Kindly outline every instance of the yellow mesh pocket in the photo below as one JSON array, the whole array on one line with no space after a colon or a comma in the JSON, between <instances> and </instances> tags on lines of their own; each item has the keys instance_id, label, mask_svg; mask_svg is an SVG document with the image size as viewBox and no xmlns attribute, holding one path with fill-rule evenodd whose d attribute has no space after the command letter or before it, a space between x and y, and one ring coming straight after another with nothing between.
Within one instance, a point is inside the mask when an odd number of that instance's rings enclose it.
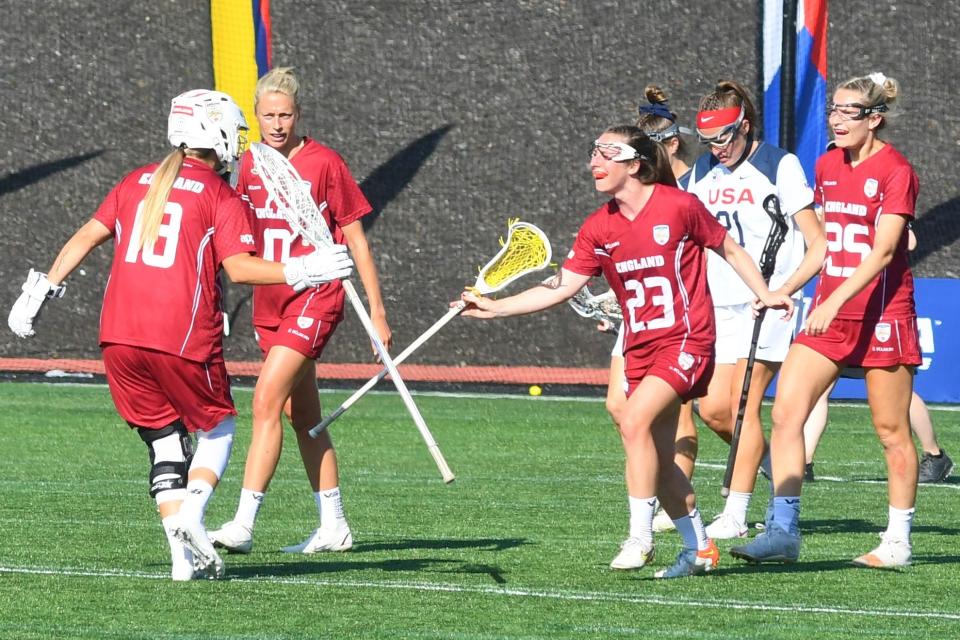
<instances>
[{"instance_id":1,"label":"yellow mesh pocket","mask_svg":"<svg viewBox=\"0 0 960 640\"><path fill-rule=\"evenodd\" d=\"M531 270L542 268L550 261L550 248L542 236L525 223L520 223L513 226L504 249L495 259L486 265L480 274L480 284L488 290L493 291L503 286L511 280Z\"/></svg>"}]
</instances>

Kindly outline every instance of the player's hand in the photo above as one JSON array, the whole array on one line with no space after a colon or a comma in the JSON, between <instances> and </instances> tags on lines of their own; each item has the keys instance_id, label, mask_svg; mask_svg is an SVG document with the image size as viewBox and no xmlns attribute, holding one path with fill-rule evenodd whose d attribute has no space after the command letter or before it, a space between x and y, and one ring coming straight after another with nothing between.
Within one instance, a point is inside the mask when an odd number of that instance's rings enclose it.
<instances>
[{"instance_id":1,"label":"player's hand","mask_svg":"<svg viewBox=\"0 0 960 640\"><path fill-rule=\"evenodd\" d=\"M371 317L374 327L379 338L385 349L389 352L392 347L392 331L387 322L385 314L377 313L372 313ZM381 363L382 358L371 340L371 348L376 362Z\"/></svg>"},{"instance_id":2,"label":"player's hand","mask_svg":"<svg viewBox=\"0 0 960 640\"><path fill-rule=\"evenodd\" d=\"M66 286L62 284L56 286L50 283L45 274L31 269L25 282L21 288L22 292L14 304L8 316L8 325L13 332L21 338L26 338L35 335L34 326L44 303L47 299L64 297Z\"/></svg>"},{"instance_id":3,"label":"player's hand","mask_svg":"<svg viewBox=\"0 0 960 640\"><path fill-rule=\"evenodd\" d=\"M467 288L461 295L460 300L451 302L449 306L453 307L463 304L467 305L461 315L483 319L488 319L495 318L497 315L494 310L497 304L496 300L479 295L471 288Z\"/></svg>"},{"instance_id":4,"label":"player's hand","mask_svg":"<svg viewBox=\"0 0 960 640\"><path fill-rule=\"evenodd\" d=\"M334 280L346 278L352 274L354 265L346 246L337 244L326 248L318 249L313 253L306 256L290 258L284 267L284 276L288 284L298 291Z\"/></svg>"},{"instance_id":5,"label":"player's hand","mask_svg":"<svg viewBox=\"0 0 960 640\"><path fill-rule=\"evenodd\" d=\"M783 310L784 312L781 317L784 322L792 318L795 307L795 302L793 298L787 294L779 291L777 292L769 292L761 298L754 301L753 306L754 317L758 316L760 311L765 308Z\"/></svg>"},{"instance_id":6,"label":"player's hand","mask_svg":"<svg viewBox=\"0 0 960 640\"><path fill-rule=\"evenodd\" d=\"M829 298L819 305L810 312L804 324L803 332L811 336L817 336L825 333L839 312L839 307L833 304Z\"/></svg>"}]
</instances>

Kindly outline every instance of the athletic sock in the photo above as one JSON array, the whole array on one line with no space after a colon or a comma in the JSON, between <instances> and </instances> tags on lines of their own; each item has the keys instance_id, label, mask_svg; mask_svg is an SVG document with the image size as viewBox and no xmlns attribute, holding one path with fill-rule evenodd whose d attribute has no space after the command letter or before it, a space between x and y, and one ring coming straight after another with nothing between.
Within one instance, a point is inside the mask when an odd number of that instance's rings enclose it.
<instances>
[{"instance_id":1,"label":"athletic sock","mask_svg":"<svg viewBox=\"0 0 960 640\"><path fill-rule=\"evenodd\" d=\"M888 526L886 530L886 534L891 537L905 541L909 544L915 508L905 509L900 509L889 505L888 510Z\"/></svg>"},{"instance_id":2,"label":"athletic sock","mask_svg":"<svg viewBox=\"0 0 960 640\"><path fill-rule=\"evenodd\" d=\"M181 506L180 511L181 516L194 522L198 522L202 523L208 503L214 489L212 485L205 480L199 479L195 479L188 482L186 490L186 495Z\"/></svg>"},{"instance_id":3,"label":"athletic sock","mask_svg":"<svg viewBox=\"0 0 960 640\"><path fill-rule=\"evenodd\" d=\"M632 496L628 496L628 501L630 514L629 523L629 537L641 539L646 542L651 542L653 538L652 523L657 504L656 498L652 496L647 498L637 498Z\"/></svg>"},{"instance_id":4,"label":"athletic sock","mask_svg":"<svg viewBox=\"0 0 960 640\"><path fill-rule=\"evenodd\" d=\"M800 496L776 496L773 501L774 511L774 521L778 524L786 531L794 535L799 535Z\"/></svg>"},{"instance_id":5,"label":"athletic sock","mask_svg":"<svg viewBox=\"0 0 960 640\"><path fill-rule=\"evenodd\" d=\"M259 510L263 502L265 494L262 492L249 490L244 488L241 491L240 499L235 516L234 521L247 527L252 530Z\"/></svg>"},{"instance_id":6,"label":"athletic sock","mask_svg":"<svg viewBox=\"0 0 960 640\"><path fill-rule=\"evenodd\" d=\"M752 492L741 492L731 491L728 496L725 504L723 512L729 514L735 518L738 523L745 524L749 503L752 496Z\"/></svg>"},{"instance_id":7,"label":"athletic sock","mask_svg":"<svg viewBox=\"0 0 960 640\"><path fill-rule=\"evenodd\" d=\"M339 487L335 487L331 489L323 490L314 493L319 515L320 525L323 528L333 529L345 522L342 498Z\"/></svg>"},{"instance_id":8,"label":"athletic sock","mask_svg":"<svg viewBox=\"0 0 960 640\"><path fill-rule=\"evenodd\" d=\"M705 532L705 528L699 511L695 508L689 515L674 520L677 530L683 541L683 545L685 549L695 549L699 551L707 549L709 542Z\"/></svg>"}]
</instances>

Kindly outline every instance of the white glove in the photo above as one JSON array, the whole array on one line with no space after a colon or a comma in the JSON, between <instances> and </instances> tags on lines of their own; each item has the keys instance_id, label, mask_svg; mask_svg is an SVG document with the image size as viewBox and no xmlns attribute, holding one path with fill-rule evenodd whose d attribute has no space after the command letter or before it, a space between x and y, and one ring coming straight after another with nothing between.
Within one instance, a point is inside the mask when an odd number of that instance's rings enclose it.
<instances>
[{"instance_id":1,"label":"white glove","mask_svg":"<svg viewBox=\"0 0 960 640\"><path fill-rule=\"evenodd\" d=\"M284 273L287 283L297 291L310 287L314 287L326 282L346 278L352 274L354 265L345 245L336 244L326 248L318 249L312 254L305 256L292 258L284 265Z\"/></svg>"},{"instance_id":2,"label":"white glove","mask_svg":"<svg viewBox=\"0 0 960 640\"><path fill-rule=\"evenodd\" d=\"M45 274L31 269L25 283L21 286L22 292L14 304L8 316L8 324L11 330L22 339L35 335L33 326L45 301L50 298L62 298L67 287L63 284L55 286L50 283Z\"/></svg>"}]
</instances>

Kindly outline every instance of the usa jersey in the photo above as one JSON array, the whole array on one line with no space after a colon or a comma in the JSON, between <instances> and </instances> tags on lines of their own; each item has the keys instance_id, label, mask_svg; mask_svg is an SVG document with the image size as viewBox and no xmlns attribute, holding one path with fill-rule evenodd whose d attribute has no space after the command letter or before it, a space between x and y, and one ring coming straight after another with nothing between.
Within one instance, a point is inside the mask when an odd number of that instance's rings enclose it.
<instances>
[{"instance_id":1,"label":"usa jersey","mask_svg":"<svg viewBox=\"0 0 960 640\"><path fill-rule=\"evenodd\" d=\"M825 299L848 278L872 250L879 217L885 213L914 218L919 181L911 165L895 148L888 144L879 151L854 167L847 159L844 150L836 148L821 156L816 165L817 204L823 208L827 246L827 252L814 299L814 305ZM915 316L913 277L908 264L907 251L908 234L904 232L891 261L863 290L841 307L838 318L874 321L881 319L905 319Z\"/></svg>"},{"instance_id":2,"label":"usa jersey","mask_svg":"<svg viewBox=\"0 0 960 640\"><path fill-rule=\"evenodd\" d=\"M798 267L804 255L805 243L793 216L813 203L814 196L797 157L777 147L761 142L756 150L732 172L708 152L695 161L685 188L698 197L718 221L758 264L773 223L762 206L766 197L772 194L779 198L781 210L788 219L788 232L776 257L774 273L769 284L771 290L778 288ZM724 259L717 255L708 255L708 277L714 303L720 306L736 305L752 301L755 295Z\"/></svg>"},{"instance_id":3,"label":"usa jersey","mask_svg":"<svg viewBox=\"0 0 960 640\"><path fill-rule=\"evenodd\" d=\"M615 200L610 200L589 216L580 230L563 268L579 274L593 276L603 274L618 298L623 313L625 333L624 353L654 345L679 344L684 352L699 355L712 354L715 335L712 300L707 284L703 249L721 246L727 233L695 197L673 187L657 184L647 203L632 222L622 215Z\"/></svg>"},{"instance_id":4,"label":"usa jersey","mask_svg":"<svg viewBox=\"0 0 960 640\"><path fill-rule=\"evenodd\" d=\"M342 158L333 150L309 138L304 138L304 144L290 161L309 188L312 197L318 205L336 243L344 243L342 227L361 218L372 210ZM313 247L291 229L272 201L268 203L268 192L254 169L252 156L248 151L241 159L237 189L244 200L248 202L258 255L266 260L285 263L290 257L302 256L313 252ZM263 285L254 287L253 308L253 320L256 325L277 326L285 315L302 313L306 305L310 306L315 317L331 321L342 317L344 300L343 288L338 280L297 293L287 284Z\"/></svg>"},{"instance_id":5,"label":"usa jersey","mask_svg":"<svg viewBox=\"0 0 960 640\"><path fill-rule=\"evenodd\" d=\"M157 350L202 363L222 358L222 334L221 291L217 276L221 261L233 255L255 251L245 205L226 181L204 163L186 157L170 193L156 244L140 248L140 218L144 199L158 164L147 165L130 173L111 191L93 217L114 232L114 256L101 314L100 344L122 344Z\"/></svg>"}]
</instances>

